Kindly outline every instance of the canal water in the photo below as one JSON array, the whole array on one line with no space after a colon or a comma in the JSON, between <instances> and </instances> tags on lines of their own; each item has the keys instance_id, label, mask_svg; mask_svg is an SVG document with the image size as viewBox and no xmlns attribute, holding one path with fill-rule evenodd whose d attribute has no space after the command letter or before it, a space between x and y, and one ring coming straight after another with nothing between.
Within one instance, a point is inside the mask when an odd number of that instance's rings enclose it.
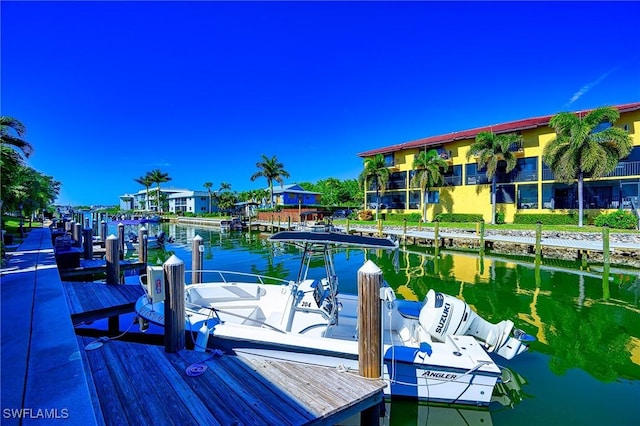
<instances>
[{"instance_id":1,"label":"canal water","mask_svg":"<svg viewBox=\"0 0 640 426\"><path fill-rule=\"evenodd\" d=\"M492 322L511 319L517 327L536 337L528 352L511 361L494 358L504 370L504 383L498 386L489 409L432 406L409 400L392 400L387 405L385 424L394 425L567 425L639 424L637 409L640 405L640 279L637 271L613 268L607 277L597 265L580 269L578 264L544 260L536 266L529 257L498 257L460 252L440 252L439 260L426 248L407 246L395 252L348 249L335 254L334 259L341 293L355 293L357 286L357 271L368 258L382 269L384 278L401 299L422 300L430 288L464 299L481 317ZM293 279L298 274L300 254L297 248L271 244L264 233L220 232L216 229L162 224L161 229L176 241L166 245L166 251L153 251L149 263L161 263L172 253L184 261L186 270L191 269L191 241L196 234L204 239L204 268L248 272ZM312 273L323 276L323 262L312 267Z\"/></svg>"}]
</instances>

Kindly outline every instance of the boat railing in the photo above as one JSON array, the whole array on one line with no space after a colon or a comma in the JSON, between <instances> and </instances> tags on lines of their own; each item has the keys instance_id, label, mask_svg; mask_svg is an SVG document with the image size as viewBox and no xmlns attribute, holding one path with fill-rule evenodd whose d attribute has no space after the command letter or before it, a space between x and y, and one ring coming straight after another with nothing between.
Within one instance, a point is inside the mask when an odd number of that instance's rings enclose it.
<instances>
[{"instance_id":1,"label":"boat railing","mask_svg":"<svg viewBox=\"0 0 640 426\"><path fill-rule=\"evenodd\" d=\"M193 273L201 274L202 277L201 282L203 283L215 281L210 276L217 276L216 282L233 283L244 282L257 283L265 285L271 285L275 284L288 285L293 283L293 281L288 280L275 277L251 273L247 273L235 271L217 270L210 270L204 269L202 270L189 270L185 271L186 277ZM249 282L248 277L253 280Z\"/></svg>"}]
</instances>

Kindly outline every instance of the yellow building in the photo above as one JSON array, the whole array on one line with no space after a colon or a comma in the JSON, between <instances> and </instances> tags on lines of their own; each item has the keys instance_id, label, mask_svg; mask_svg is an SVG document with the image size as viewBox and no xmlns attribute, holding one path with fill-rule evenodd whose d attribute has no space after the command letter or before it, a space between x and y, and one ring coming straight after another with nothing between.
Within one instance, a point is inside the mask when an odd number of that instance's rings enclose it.
<instances>
[{"instance_id":1,"label":"yellow building","mask_svg":"<svg viewBox=\"0 0 640 426\"><path fill-rule=\"evenodd\" d=\"M548 123L554 115L549 115L445 134L366 151L357 155L365 159L382 153L391 172L387 187L380 197L380 207L383 212L405 213L420 212L421 197L419 188L410 186L414 159L421 150L436 149L449 164L449 169L444 175L445 185L435 189L429 195L428 220L432 220L438 213L469 213L482 214L486 222L491 220L490 184L483 169L479 171L473 158L467 160L466 155L477 134L487 130L496 134L515 133L521 135L523 142L512 147L518 159L516 168L510 173L497 171L496 211L504 213L506 222L512 222L515 214L524 212L564 214L578 208L577 184L567 185L554 179L553 173L541 160L544 147L557 136ZM587 215L594 215L609 209L638 209L638 196L640 192L640 102L614 106L620 113L620 118L615 124L628 132L632 139L634 147L628 157L622 160L614 171L605 177L595 180L585 179L584 194L584 208ZM375 187L370 185L365 192L365 204L374 209L377 201Z\"/></svg>"}]
</instances>

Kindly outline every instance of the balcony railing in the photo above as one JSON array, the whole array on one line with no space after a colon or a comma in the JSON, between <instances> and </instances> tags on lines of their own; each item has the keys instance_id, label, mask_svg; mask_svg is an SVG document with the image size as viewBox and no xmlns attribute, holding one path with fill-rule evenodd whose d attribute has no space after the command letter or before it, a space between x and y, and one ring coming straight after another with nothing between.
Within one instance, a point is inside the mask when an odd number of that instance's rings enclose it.
<instances>
[{"instance_id":1,"label":"balcony railing","mask_svg":"<svg viewBox=\"0 0 640 426\"><path fill-rule=\"evenodd\" d=\"M640 161L624 161L619 163L615 169L610 173L603 177L619 177L636 176L640 175ZM555 180L554 174L550 169L545 167L542 171L542 180ZM585 175L586 179L590 176Z\"/></svg>"},{"instance_id":2,"label":"balcony railing","mask_svg":"<svg viewBox=\"0 0 640 426\"><path fill-rule=\"evenodd\" d=\"M508 149L508 151L513 152L523 152L523 142L522 141L511 143Z\"/></svg>"}]
</instances>

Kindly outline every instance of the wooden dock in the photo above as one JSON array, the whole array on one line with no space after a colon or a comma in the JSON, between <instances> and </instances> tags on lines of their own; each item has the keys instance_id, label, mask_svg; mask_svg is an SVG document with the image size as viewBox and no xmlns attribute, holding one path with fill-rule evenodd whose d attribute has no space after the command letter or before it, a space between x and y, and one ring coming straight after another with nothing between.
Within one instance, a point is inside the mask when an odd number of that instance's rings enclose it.
<instances>
[{"instance_id":1,"label":"wooden dock","mask_svg":"<svg viewBox=\"0 0 640 426\"><path fill-rule=\"evenodd\" d=\"M138 285L129 285L109 284L93 282L68 282L64 281L62 285L65 292L71 318L74 324L91 321L132 312L134 311L135 303L144 293L144 290Z\"/></svg>"},{"instance_id":2,"label":"wooden dock","mask_svg":"<svg viewBox=\"0 0 640 426\"><path fill-rule=\"evenodd\" d=\"M382 401L385 382L363 378L326 367L312 367L289 363L249 361L230 355L212 357L207 353L184 350L177 353L166 353L163 347L101 338L103 345L93 350L87 350L85 345L96 341L96 337L77 337L71 319L73 315L100 315L113 313L106 298L117 304L135 298L129 291L141 287L135 286L61 282L48 228L33 229L17 251L12 253L7 267L2 270L1 348L3 425L20 425L44 420L46 424L57 423L90 425L125 424L220 424L256 424L325 425L334 424ZM187 366L207 366L203 374L193 377L187 374Z\"/></svg>"},{"instance_id":3,"label":"wooden dock","mask_svg":"<svg viewBox=\"0 0 640 426\"><path fill-rule=\"evenodd\" d=\"M60 269L60 277L65 280L75 277L89 276L99 274L106 274L106 261L102 259L80 259L80 267ZM142 270L146 267L145 263L132 260L120 260L120 271L137 270Z\"/></svg>"},{"instance_id":4,"label":"wooden dock","mask_svg":"<svg viewBox=\"0 0 640 426\"><path fill-rule=\"evenodd\" d=\"M367 380L324 367L313 367L285 362L266 362L245 360L236 356L211 354L184 350L177 353L167 353L159 346L109 341L97 350L81 351L91 381L89 386L94 397L96 411L104 424L155 424L210 425L259 424L273 425L334 424L382 401L383 382ZM203 364L207 368L201 375L193 377L187 374L187 370L202 370ZM82 348L91 342L94 338L80 337L79 342Z\"/></svg>"},{"instance_id":5,"label":"wooden dock","mask_svg":"<svg viewBox=\"0 0 640 426\"><path fill-rule=\"evenodd\" d=\"M550 238L542 237L540 241L541 246L603 252L603 241L597 241L572 239ZM433 242L436 238L434 230L425 231L407 230L406 232L400 229L383 229L381 234L386 237L390 236L399 239L412 240L414 243L419 240ZM488 233L484 235L483 240L490 245L497 243L502 243L515 244L535 247L536 241L536 237L516 236ZM441 232L437 235L441 247L446 247L447 240L470 240L480 242L480 235L473 231L467 232ZM617 249L622 250L640 250L640 245L631 243L611 242L609 246L611 250ZM372 235L378 235L381 233L377 229L368 227L350 227L348 232L353 233Z\"/></svg>"}]
</instances>

